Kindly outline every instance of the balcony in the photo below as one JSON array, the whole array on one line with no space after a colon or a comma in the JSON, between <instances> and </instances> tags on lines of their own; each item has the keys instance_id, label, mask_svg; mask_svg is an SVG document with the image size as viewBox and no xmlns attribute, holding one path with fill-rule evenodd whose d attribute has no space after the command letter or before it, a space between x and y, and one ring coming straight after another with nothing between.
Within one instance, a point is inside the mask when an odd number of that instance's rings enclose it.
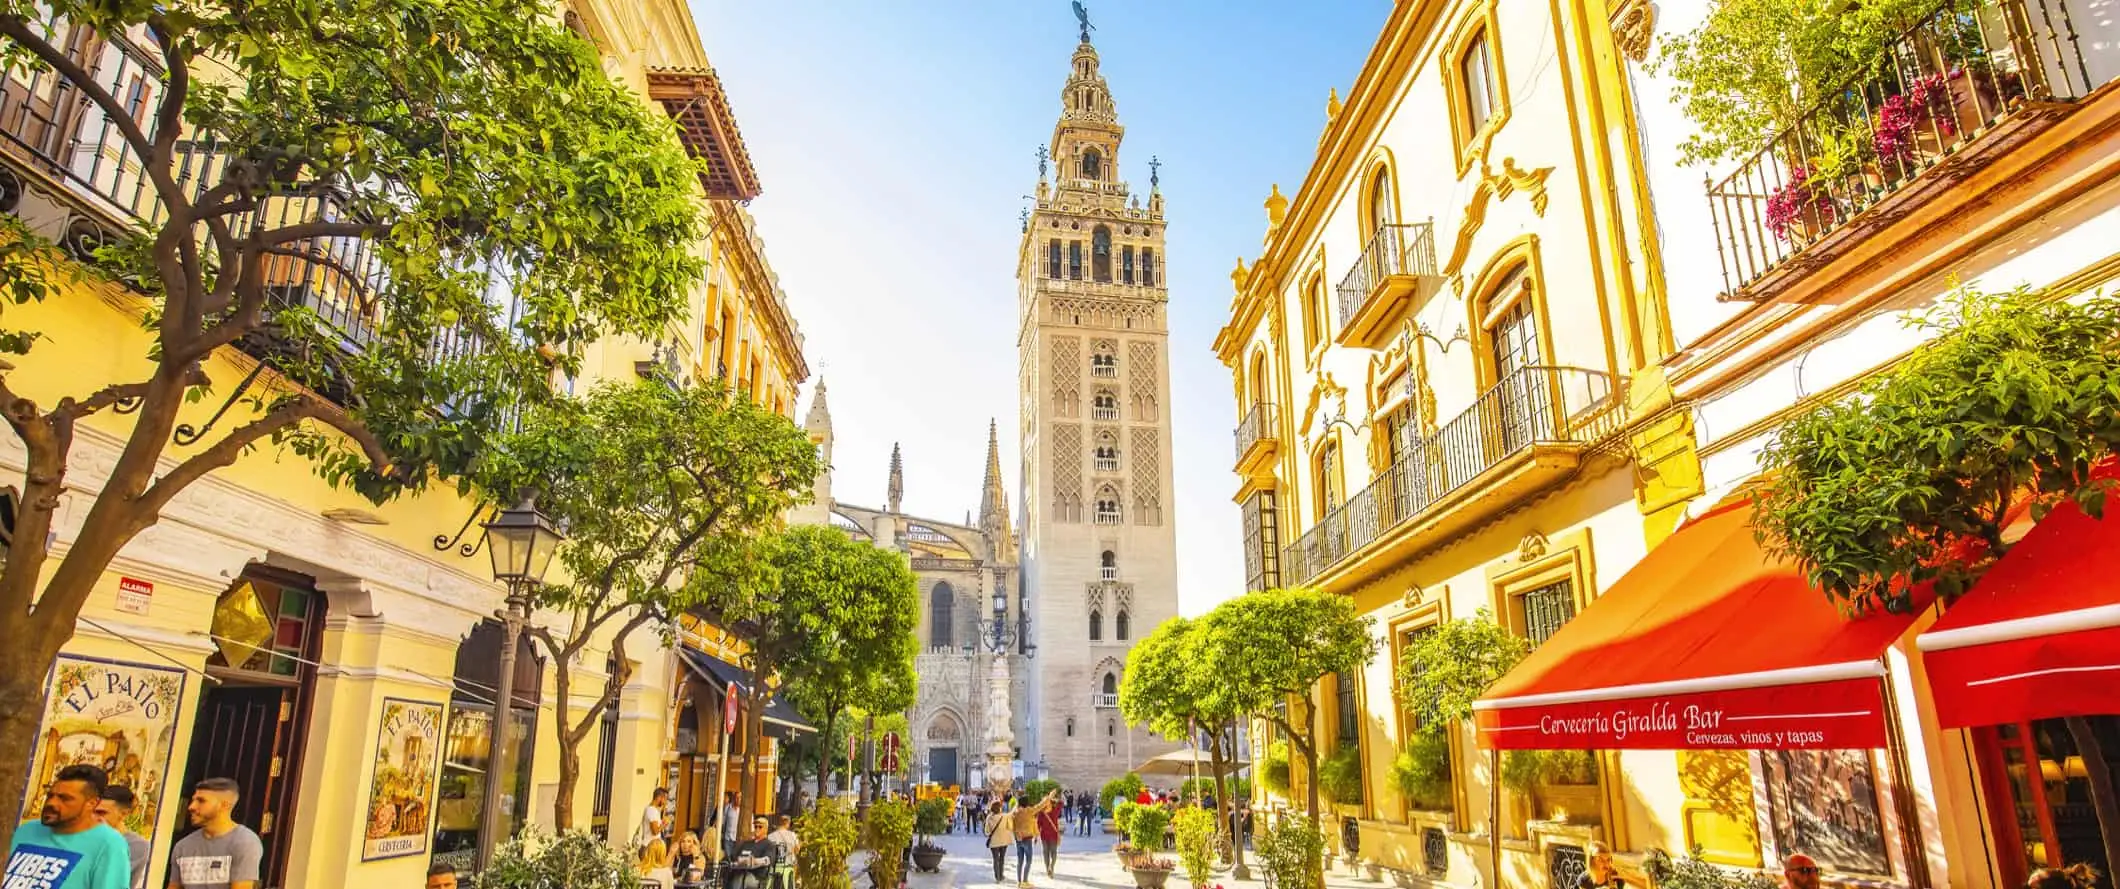
<instances>
[{"instance_id":1,"label":"balcony","mask_svg":"<svg viewBox=\"0 0 2120 889\"><path fill-rule=\"evenodd\" d=\"M1272 403L1260 403L1254 405L1235 428L1236 471L1241 475L1248 475L1263 466L1270 466L1278 448L1278 415Z\"/></svg>"},{"instance_id":2,"label":"balcony","mask_svg":"<svg viewBox=\"0 0 2120 889\"><path fill-rule=\"evenodd\" d=\"M1118 694L1112 694L1098 693L1093 696L1093 704L1098 709L1116 709L1118 706Z\"/></svg>"},{"instance_id":3,"label":"balcony","mask_svg":"<svg viewBox=\"0 0 2120 889\"><path fill-rule=\"evenodd\" d=\"M1621 429L1625 405L1605 373L1577 368L1531 367L1512 372L1431 436L1410 438L1392 464L1281 552L1280 581L1303 585L1339 568L1342 577L1381 569L1383 560L1350 558L1373 547L1417 550L1438 543L1493 515L1519 499L1560 482L1581 464L1590 448Z\"/></svg>"},{"instance_id":4,"label":"balcony","mask_svg":"<svg viewBox=\"0 0 2120 889\"><path fill-rule=\"evenodd\" d=\"M2111 80L2116 61L2108 41L2076 38L2077 23L2095 24L2077 0L1956 0L1943 4L1881 51L1864 73L1814 105L1721 181L1709 180L1707 194L1727 300L1758 301L1772 298L1887 227L1918 213L1924 205L2071 114L2081 99ZM2100 56L2086 65L2084 43Z\"/></svg>"},{"instance_id":5,"label":"balcony","mask_svg":"<svg viewBox=\"0 0 2120 889\"><path fill-rule=\"evenodd\" d=\"M1398 322L1420 299L1435 292L1441 280L1437 267L1431 223L1381 225L1338 286L1338 343L1349 347L1376 348L1392 339Z\"/></svg>"}]
</instances>

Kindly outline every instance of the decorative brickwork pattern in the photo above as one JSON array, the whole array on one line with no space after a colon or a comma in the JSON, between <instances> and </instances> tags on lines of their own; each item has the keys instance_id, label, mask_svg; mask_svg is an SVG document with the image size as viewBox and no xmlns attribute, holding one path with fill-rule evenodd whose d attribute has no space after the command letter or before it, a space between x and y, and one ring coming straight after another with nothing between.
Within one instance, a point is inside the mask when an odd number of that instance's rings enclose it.
<instances>
[{"instance_id":1,"label":"decorative brickwork pattern","mask_svg":"<svg viewBox=\"0 0 2120 889\"><path fill-rule=\"evenodd\" d=\"M1134 503L1134 520L1136 524L1152 526L1161 524L1161 478L1159 430L1154 428L1133 428L1131 433Z\"/></svg>"},{"instance_id":2,"label":"decorative brickwork pattern","mask_svg":"<svg viewBox=\"0 0 2120 889\"><path fill-rule=\"evenodd\" d=\"M1054 410L1057 416L1065 418L1079 417L1080 404L1081 342L1080 337L1054 337L1052 347L1052 362L1045 370L1051 375Z\"/></svg>"},{"instance_id":3,"label":"decorative brickwork pattern","mask_svg":"<svg viewBox=\"0 0 2120 889\"><path fill-rule=\"evenodd\" d=\"M1133 420L1143 422L1157 422L1160 418L1157 395L1159 384L1156 343L1137 341L1129 343L1128 354L1128 375L1130 383L1130 398Z\"/></svg>"},{"instance_id":4,"label":"decorative brickwork pattern","mask_svg":"<svg viewBox=\"0 0 2120 889\"><path fill-rule=\"evenodd\" d=\"M1054 427L1052 446L1052 470L1054 474L1054 486L1053 519L1058 522L1077 523L1082 521L1083 498L1082 479L1082 429L1077 424L1059 424Z\"/></svg>"}]
</instances>

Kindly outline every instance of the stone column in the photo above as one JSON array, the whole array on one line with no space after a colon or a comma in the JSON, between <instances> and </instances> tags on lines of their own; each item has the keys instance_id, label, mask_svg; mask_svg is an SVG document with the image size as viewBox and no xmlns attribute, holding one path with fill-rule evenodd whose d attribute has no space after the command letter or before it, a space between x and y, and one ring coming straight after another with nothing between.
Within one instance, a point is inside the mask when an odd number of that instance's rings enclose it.
<instances>
[{"instance_id":1,"label":"stone column","mask_svg":"<svg viewBox=\"0 0 2120 889\"><path fill-rule=\"evenodd\" d=\"M1007 793L1013 783L1013 732L1010 726L1011 709L1009 703L1010 677L1007 661L1007 654L993 654L989 678L988 720L991 743L987 753L986 784L997 794Z\"/></svg>"}]
</instances>

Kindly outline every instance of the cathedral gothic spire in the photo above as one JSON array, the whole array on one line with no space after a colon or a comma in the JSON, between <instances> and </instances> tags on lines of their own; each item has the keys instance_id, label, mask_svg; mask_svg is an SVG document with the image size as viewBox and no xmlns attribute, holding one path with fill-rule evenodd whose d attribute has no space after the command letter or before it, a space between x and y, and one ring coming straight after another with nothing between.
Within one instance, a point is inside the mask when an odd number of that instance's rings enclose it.
<instances>
[{"instance_id":1,"label":"cathedral gothic spire","mask_svg":"<svg viewBox=\"0 0 2120 889\"><path fill-rule=\"evenodd\" d=\"M902 513L901 505L904 486L901 455L899 443L894 443L890 461L889 478L887 494L887 511L892 514Z\"/></svg>"},{"instance_id":2,"label":"cathedral gothic spire","mask_svg":"<svg viewBox=\"0 0 2120 889\"><path fill-rule=\"evenodd\" d=\"M978 525L989 537L995 547L1013 550L1013 532L1007 494L1002 482L998 441L998 424L990 419L989 445Z\"/></svg>"}]
</instances>

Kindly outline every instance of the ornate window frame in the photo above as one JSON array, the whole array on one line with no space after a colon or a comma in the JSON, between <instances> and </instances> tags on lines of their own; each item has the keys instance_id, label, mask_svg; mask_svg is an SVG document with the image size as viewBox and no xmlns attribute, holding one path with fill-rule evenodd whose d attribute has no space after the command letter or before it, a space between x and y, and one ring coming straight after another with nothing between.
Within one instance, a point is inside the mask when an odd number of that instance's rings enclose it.
<instances>
[{"instance_id":1,"label":"ornate window frame","mask_svg":"<svg viewBox=\"0 0 2120 889\"><path fill-rule=\"evenodd\" d=\"M1449 107L1449 118L1459 178L1463 178L1488 157L1494 136L1511 116L1512 106L1495 0L1479 0L1454 26L1440 68ZM1485 42L1495 89L1494 102L1487 119L1477 128L1471 126L1467 84L1462 75L1462 62L1476 40Z\"/></svg>"},{"instance_id":2,"label":"ornate window frame","mask_svg":"<svg viewBox=\"0 0 2120 889\"><path fill-rule=\"evenodd\" d=\"M1476 277L1466 304L1468 315L1467 329L1475 355L1476 391L1483 392L1498 382L1498 372L1493 360L1493 326L1518 300L1529 299L1543 362L1550 365L1558 363L1551 327L1539 236L1528 234L1511 241L1491 255ZM1520 266L1524 268L1523 291L1519 294L1501 294L1496 290Z\"/></svg>"}]
</instances>

